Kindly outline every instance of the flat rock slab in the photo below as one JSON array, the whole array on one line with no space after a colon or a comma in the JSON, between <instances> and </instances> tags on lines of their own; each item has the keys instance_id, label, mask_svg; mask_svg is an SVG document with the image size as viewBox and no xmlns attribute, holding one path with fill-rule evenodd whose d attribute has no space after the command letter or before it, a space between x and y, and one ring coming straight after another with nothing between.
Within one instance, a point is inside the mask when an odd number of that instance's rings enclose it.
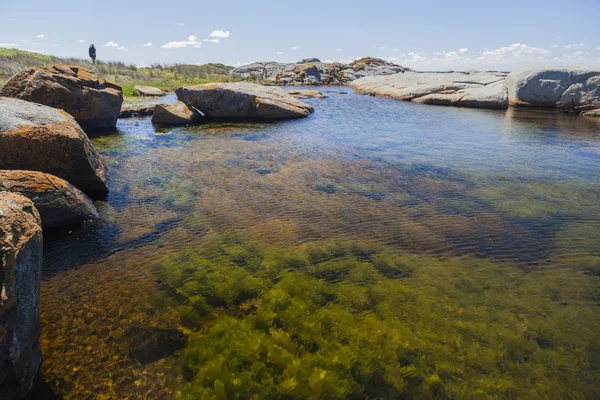
<instances>
[{"instance_id":1,"label":"flat rock slab","mask_svg":"<svg viewBox=\"0 0 600 400\"><path fill-rule=\"evenodd\" d=\"M167 93L160 89L155 87L147 86L136 85L134 88L136 90L143 96L147 96L151 97L158 96L163 96L167 94Z\"/></svg>"},{"instance_id":2,"label":"flat rock slab","mask_svg":"<svg viewBox=\"0 0 600 400\"><path fill-rule=\"evenodd\" d=\"M321 98L325 98L328 96L324 96L321 92L314 90L288 90L287 93L292 96L299 99L314 98L323 99Z\"/></svg>"},{"instance_id":3,"label":"flat rock slab","mask_svg":"<svg viewBox=\"0 0 600 400\"><path fill-rule=\"evenodd\" d=\"M72 117L64 111L26 101L10 98L0 97L0 170L22 170L39 171L51 174L66 180L93 198L104 196L108 192L107 181L107 168L101 157L96 151L87 136Z\"/></svg>"},{"instance_id":4,"label":"flat rock slab","mask_svg":"<svg viewBox=\"0 0 600 400\"><path fill-rule=\"evenodd\" d=\"M156 124L175 125L184 125L195 122L201 118L201 115L195 110L181 101L179 101L172 105L156 105L152 117L152 122Z\"/></svg>"},{"instance_id":5,"label":"flat rock slab","mask_svg":"<svg viewBox=\"0 0 600 400\"><path fill-rule=\"evenodd\" d=\"M20 72L7 82L0 92L0 96L12 97L45 105L63 110L72 115L84 130L91 130L114 129L117 121L123 100L121 87L102 78L82 66L60 65L33 68Z\"/></svg>"},{"instance_id":6,"label":"flat rock slab","mask_svg":"<svg viewBox=\"0 0 600 400\"><path fill-rule=\"evenodd\" d=\"M413 101L427 104L482 108L491 108L504 109L508 107L508 100L504 82L507 74L491 72L447 73L418 73L410 71L402 73L384 76L372 76L359 79L350 83L349 86L358 91L366 94L390 97L406 101Z\"/></svg>"},{"instance_id":7,"label":"flat rock slab","mask_svg":"<svg viewBox=\"0 0 600 400\"><path fill-rule=\"evenodd\" d=\"M42 255L42 231L39 215L31 200L17 193L0 192L0 285L2 289L0 299L0 399L7 400L24 399L31 388L41 360L40 349L40 311L39 307Z\"/></svg>"},{"instance_id":8,"label":"flat rock slab","mask_svg":"<svg viewBox=\"0 0 600 400\"><path fill-rule=\"evenodd\" d=\"M180 101L201 111L206 117L218 119L245 119L278 120L308 117L314 110L311 106L296 99L280 88L264 86L251 83L239 82L237 83L215 83L193 86L182 87L176 91L177 96Z\"/></svg>"},{"instance_id":9,"label":"flat rock slab","mask_svg":"<svg viewBox=\"0 0 600 400\"><path fill-rule=\"evenodd\" d=\"M592 110L582 112L581 114L582 116L595 117L600 118L600 108Z\"/></svg>"},{"instance_id":10,"label":"flat rock slab","mask_svg":"<svg viewBox=\"0 0 600 400\"><path fill-rule=\"evenodd\" d=\"M32 200L40 215L43 229L48 229L83 223L84 221L97 218L97 213L93 203L85 194L64 180L55 176L41 172L16 170L6 171L0 171L0 191L7 191L20 194Z\"/></svg>"}]
</instances>

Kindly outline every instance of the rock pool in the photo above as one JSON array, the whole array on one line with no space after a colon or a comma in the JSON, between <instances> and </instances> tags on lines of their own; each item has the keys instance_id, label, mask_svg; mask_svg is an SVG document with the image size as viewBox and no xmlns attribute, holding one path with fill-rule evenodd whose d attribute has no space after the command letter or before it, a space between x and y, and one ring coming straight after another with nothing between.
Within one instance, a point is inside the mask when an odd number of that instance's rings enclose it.
<instances>
[{"instance_id":1,"label":"rock pool","mask_svg":"<svg viewBox=\"0 0 600 400\"><path fill-rule=\"evenodd\" d=\"M153 127L149 118L120 120L117 133L96 134L91 139L112 170L107 201L96 202L100 218L81 227L46 233L41 298L43 363L36 392L37 398L91 399L316 398L593 398L600 393L600 121L543 111L511 109L507 112L435 107L353 94L330 88L319 88L328 98L307 100L316 110L308 119L274 123L214 123L190 127Z\"/></svg>"}]
</instances>

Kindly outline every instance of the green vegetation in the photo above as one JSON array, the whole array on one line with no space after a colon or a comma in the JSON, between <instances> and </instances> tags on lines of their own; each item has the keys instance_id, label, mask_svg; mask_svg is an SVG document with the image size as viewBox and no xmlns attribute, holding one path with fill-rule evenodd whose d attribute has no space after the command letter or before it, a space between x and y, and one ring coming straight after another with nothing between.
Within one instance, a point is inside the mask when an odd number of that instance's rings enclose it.
<instances>
[{"instance_id":1,"label":"green vegetation","mask_svg":"<svg viewBox=\"0 0 600 400\"><path fill-rule=\"evenodd\" d=\"M572 268L541 268L527 272L515 266L470 257L442 259L399 253L384 247L341 243L308 244L295 249L267 248L237 237L223 236L161 263L157 268L164 294L162 301L179 312L182 326L189 330L190 341L182 357L182 374L190 379L179 395L183 399L406 398L592 398L600 389L600 321L597 300L600 296L598 278Z\"/></svg>"},{"instance_id":2,"label":"green vegetation","mask_svg":"<svg viewBox=\"0 0 600 400\"><path fill-rule=\"evenodd\" d=\"M211 82L226 82L234 80L228 72L235 67L214 63L202 65L185 65L181 64L169 65L155 64L148 68L139 68L134 65L127 65L121 62L105 62L99 60L96 64L92 64L88 59L62 58L14 49L6 49L0 48L0 86L17 73L28 68L56 64L68 64L81 65L110 80L122 86L124 97L128 100L134 100L139 93L133 89L135 85L155 86L169 92L184 85L190 85Z\"/></svg>"}]
</instances>

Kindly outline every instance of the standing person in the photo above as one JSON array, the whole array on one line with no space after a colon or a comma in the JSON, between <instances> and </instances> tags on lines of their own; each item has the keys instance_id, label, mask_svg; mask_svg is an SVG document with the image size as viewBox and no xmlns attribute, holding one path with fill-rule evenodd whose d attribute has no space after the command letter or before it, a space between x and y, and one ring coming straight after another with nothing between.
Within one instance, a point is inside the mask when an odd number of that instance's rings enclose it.
<instances>
[{"instance_id":1,"label":"standing person","mask_svg":"<svg viewBox=\"0 0 600 400\"><path fill-rule=\"evenodd\" d=\"M95 64L96 60L96 50L94 44L92 44L89 48L89 56L92 60L92 63Z\"/></svg>"}]
</instances>

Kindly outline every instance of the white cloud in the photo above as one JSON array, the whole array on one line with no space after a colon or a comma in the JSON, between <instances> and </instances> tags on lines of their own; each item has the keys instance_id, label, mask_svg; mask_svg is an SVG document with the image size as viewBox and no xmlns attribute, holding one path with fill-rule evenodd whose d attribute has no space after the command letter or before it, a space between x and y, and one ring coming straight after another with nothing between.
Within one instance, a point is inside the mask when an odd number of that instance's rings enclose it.
<instances>
[{"instance_id":1,"label":"white cloud","mask_svg":"<svg viewBox=\"0 0 600 400\"><path fill-rule=\"evenodd\" d=\"M397 52L400 50L397 48L392 49L393 52Z\"/></svg>"},{"instance_id":2,"label":"white cloud","mask_svg":"<svg viewBox=\"0 0 600 400\"><path fill-rule=\"evenodd\" d=\"M177 23L176 26L180 27L184 27L186 25L183 23Z\"/></svg>"},{"instance_id":3,"label":"white cloud","mask_svg":"<svg viewBox=\"0 0 600 400\"><path fill-rule=\"evenodd\" d=\"M282 55L284 53L280 51L275 54L279 55Z\"/></svg>"},{"instance_id":4,"label":"white cloud","mask_svg":"<svg viewBox=\"0 0 600 400\"><path fill-rule=\"evenodd\" d=\"M197 40L197 37L192 35L187 38L187 40L181 41L175 41L169 42L161 46L162 48L169 49L182 48L191 47L200 48L201 46L201 42Z\"/></svg>"},{"instance_id":5,"label":"white cloud","mask_svg":"<svg viewBox=\"0 0 600 400\"><path fill-rule=\"evenodd\" d=\"M467 48L460 48L459 51L459 53L463 54L467 52L468 52L469 49Z\"/></svg>"},{"instance_id":6,"label":"white cloud","mask_svg":"<svg viewBox=\"0 0 600 400\"><path fill-rule=\"evenodd\" d=\"M381 45L380 50L385 50L386 48L386 46L382 46Z\"/></svg>"},{"instance_id":7,"label":"white cloud","mask_svg":"<svg viewBox=\"0 0 600 400\"><path fill-rule=\"evenodd\" d=\"M508 56L517 57L525 55L547 55L551 53L550 51L544 48L534 47L525 44L517 43L511 45L492 50L482 52L482 56L485 58L503 58Z\"/></svg>"},{"instance_id":8,"label":"white cloud","mask_svg":"<svg viewBox=\"0 0 600 400\"><path fill-rule=\"evenodd\" d=\"M40 34L35 37L37 38L43 38L46 36L44 34Z\"/></svg>"},{"instance_id":9,"label":"white cloud","mask_svg":"<svg viewBox=\"0 0 600 400\"><path fill-rule=\"evenodd\" d=\"M84 40L78 40L79 43L84 43Z\"/></svg>"},{"instance_id":10,"label":"white cloud","mask_svg":"<svg viewBox=\"0 0 600 400\"><path fill-rule=\"evenodd\" d=\"M569 50L580 48L584 46L584 43L577 43L573 44L568 44L563 47L564 49Z\"/></svg>"},{"instance_id":11,"label":"white cloud","mask_svg":"<svg viewBox=\"0 0 600 400\"><path fill-rule=\"evenodd\" d=\"M153 43L151 42L149 42L142 45L145 47L152 47L153 45Z\"/></svg>"},{"instance_id":12,"label":"white cloud","mask_svg":"<svg viewBox=\"0 0 600 400\"><path fill-rule=\"evenodd\" d=\"M298 50L298 48L299 47L296 46L292 47L292 50Z\"/></svg>"},{"instance_id":13,"label":"white cloud","mask_svg":"<svg viewBox=\"0 0 600 400\"><path fill-rule=\"evenodd\" d=\"M599 47L598 45L597 50L600 51L600 46Z\"/></svg>"},{"instance_id":14,"label":"white cloud","mask_svg":"<svg viewBox=\"0 0 600 400\"><path fill-rule=\"evenodd\" d=\"M18 47L22 46L20 44L8 43L0 43L0 47Z\"/></svg>"},{"instance_id":15,"label":"white cloud","mask_svg":"<svg viewBox=\"0 0 600 400\"><path fill-rule=\"evenodd\" d=\"M550 47L553 48L558 48L561 46L558 44L554 44Z\"/></svg>"},{"instance_id":16,"label":"white cloud","mask_svg":"<svg viewBox=\"0 0 600 400\"><path fill-rule=\"evenodd\" d=\"M216 30L210 33L210 37L221 38L228 38L230 35L230 31Z\"/></svg>"},{"instance_id":17,"label":"white cloud","mask_svg":"<svg viewBox=\"0 0 600 400\"><path fill-rule=\"evenodd\" d=\"M107 42L107 43L102 46L104 47L118 47L120 46L116 43L112 41L111 41Z\"/></svg>"},{"instance_id":18,"label":"white cloud","mask_svg":"<svg viewBox=\"0 0 600 400\"><path fill-rule=\"evenodd\" d=\"M126 52L129 50L124 46L119 46L121 47L117 47L117 50Z\"/></svg>"},{"instance_id":19,"label":"white cloud","mask_svg":"<svg viewBox=\"0 0 600 400\"><path fill-rule=\"evenodd\" d=\"M340 52L344 50L341 48L336 49L337 52Z\"/></svg>"},{"instance_id":20,"label":"white cloud","mask_svg":"<svg viewBox=\"0 0 600 400\"><path fill-rule=\"evenodd\" d=\"M204 39L204 42L219 43L220 43L220 40L218 39Z\"/></svg>"}]
</instances>

